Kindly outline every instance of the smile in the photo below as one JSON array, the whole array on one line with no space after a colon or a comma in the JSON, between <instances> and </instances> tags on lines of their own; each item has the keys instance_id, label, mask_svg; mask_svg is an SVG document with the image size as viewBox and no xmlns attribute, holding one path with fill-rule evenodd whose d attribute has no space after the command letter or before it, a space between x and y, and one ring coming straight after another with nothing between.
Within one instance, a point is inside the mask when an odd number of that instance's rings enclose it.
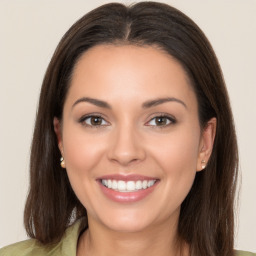
<instances>
[{"instance_id":1,"label":"smile","mask_svg":"<svg viewBox=\"0 0 256 256\"><path fill-rule=\"evenodd\" d=\"M110 189L121 192L132 192L142 190L144 190L152 186L156 183L157 180L140 180L134 181L130 180L126 181L120 180L102 179L101 182L104 186Z\"/></svg>"},{"instance_id":2,"label":"smile","mask_svg":"<svg viewBox=\"0 0 256 256\"><path fill-rule=\"evenodd\" d=\"M131 203L136 202L142 200L150 195L156 188L160 181L157 177L150 177L133 174L134 175L121 175L118 174L114 175L107 175L103 177L98 177L97 181L101 190L106 197L111 200L120 203Z\"/></svg>"}]
</instances>

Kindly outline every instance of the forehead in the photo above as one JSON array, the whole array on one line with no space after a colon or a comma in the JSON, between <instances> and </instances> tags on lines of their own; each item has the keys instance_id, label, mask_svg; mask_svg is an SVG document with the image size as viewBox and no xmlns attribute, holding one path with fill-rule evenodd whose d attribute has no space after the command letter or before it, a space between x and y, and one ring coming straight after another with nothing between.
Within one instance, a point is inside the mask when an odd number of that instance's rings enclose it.
<instances>
[{"instance_id":1,"label":"forehead","mask_svg":"<svg viewBox=\"0 0 256 256\"><path fill-rule=\"evenodd\" d=\"M178 61L164 51L152 46L116 45L99 45L90 49L81 56L74 69L69 92L69 96L74 100L78 97L88 97L101 98L104 100L111 99L115 96L125 102L129 102L129 98L138 98L141 100L146 100L153 97L166 97L166 96L183 98L185 100L195 99L194 91L184 70Z\"/></svg>"},{"instance_id":2,"label":"forehead","mask_svg":"<svg viewBox=\"0 0 256 256\"><path fill-rule=\"evenodd\" d=\"M184 69L182 67L178 61L169 54L163 50L158 47L150 46L121 45L107 45L102 45L94 46L85 52L79 59L76 64L74 68L73 74L73 78L84 72L90 73L90 72L98 70L108 70L108 74L110 71L117 72L122 71L122 74L125 69L127 73L131 72L136 71L137 74L142 73L145 79L151 75L161 75L167 78L168 74L174 73L178 74L189 83L189 80ZM153 72L148 73L149 69Z\"/></svg>"}]
</instances>

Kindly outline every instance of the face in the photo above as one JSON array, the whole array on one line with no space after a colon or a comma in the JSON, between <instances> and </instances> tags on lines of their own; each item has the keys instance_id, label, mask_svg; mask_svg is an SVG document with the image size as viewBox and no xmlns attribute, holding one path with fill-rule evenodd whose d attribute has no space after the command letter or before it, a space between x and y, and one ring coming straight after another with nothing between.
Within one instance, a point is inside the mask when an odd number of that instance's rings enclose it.
<instances>
[{"instance_id":1,"label":"face","mask_svg":"<svg viewBox=\"0 0 256 256\"><path fill-rule=\"evenodd\" d=\"M65 101L61 126L58 120L54 120L55 130L59 139L59 146L65 161L66 169L71 185L78 198L87 210L89 222L98 224L113 230L126 232L144 230L155 225L166 224L177 221L181 204L191 188L197 171L201 170L201 161L208 159L213 137L212 127L209 131L201 131L198 118L198 106L195 94L181 65L170 56L158 49L152 47L120 46L101 45L90 49L81 57L74 70L70 88Z\"/></svg>"}]
</instances>

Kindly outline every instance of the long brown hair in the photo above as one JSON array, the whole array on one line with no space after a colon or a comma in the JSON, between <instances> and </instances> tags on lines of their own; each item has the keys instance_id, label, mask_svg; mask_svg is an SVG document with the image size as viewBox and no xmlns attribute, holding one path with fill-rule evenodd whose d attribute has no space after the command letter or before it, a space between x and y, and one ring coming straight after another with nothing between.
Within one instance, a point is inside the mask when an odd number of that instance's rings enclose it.
<instances>
[{"instance_id":1,"label":"long brown hair","mask_svg":"<svg viewBox=\"0 0 256 256\"><path fill-rule=\"evenodd\" d=\"M130 6L116 3L103 5L87 14L79 20L69 29L60 42L53 56L46 72L42 86L31 151L30 174L30 189L25 208L24 218L26 230L29 235L44 244L55 242L60 240L65 230L72 222L86 215L86 210L76 197L70 185L66 172L61 169L59 161L60 155L53 126L53 117L62 118L63 105L70 85L70 80L74 66L82 54L91 47L101 44L117 44L150 45L157 46L175 58L183 67L189 78L198 100L200 125L203 129L209 119L217 117L217 131L212 155L205 170L197 174L191 190L181 206L179 225L179 236L190 245L190 255L229 256L234 255L233 249L234 239L234 198L236 187L238 161L237 144L231 109L222 73L213 49L205 36L195 23L180 11L168 5L154 2L140 2Z\"/></svg>"}]
</instances>

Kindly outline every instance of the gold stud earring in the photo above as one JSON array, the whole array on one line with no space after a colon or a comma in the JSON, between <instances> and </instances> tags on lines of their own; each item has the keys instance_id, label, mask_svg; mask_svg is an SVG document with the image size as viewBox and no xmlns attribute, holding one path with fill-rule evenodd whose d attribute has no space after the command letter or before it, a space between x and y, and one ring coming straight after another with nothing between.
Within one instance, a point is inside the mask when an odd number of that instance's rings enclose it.
<instances>
[{"instance_id":1,"label":"gold stud earring","mask_svg":"<svg viewBox=\"0 0 256 256\"><path fill-rule=\"evenodd\" d=\"M60 164L62 168L65 168L65 161L63 157L61 157L60 160Z\"/></svg>"},{"instance_id":2,"label":"gold stud earring","mask_svg":"<svg viewBox=\"0 0 256 256\"><path fill-rule=\"evenodd\" d=\"M201 161L202 165L202 169L204 169L206 166L206 161L204 160Z\"/></svg>"}]
</instances>

